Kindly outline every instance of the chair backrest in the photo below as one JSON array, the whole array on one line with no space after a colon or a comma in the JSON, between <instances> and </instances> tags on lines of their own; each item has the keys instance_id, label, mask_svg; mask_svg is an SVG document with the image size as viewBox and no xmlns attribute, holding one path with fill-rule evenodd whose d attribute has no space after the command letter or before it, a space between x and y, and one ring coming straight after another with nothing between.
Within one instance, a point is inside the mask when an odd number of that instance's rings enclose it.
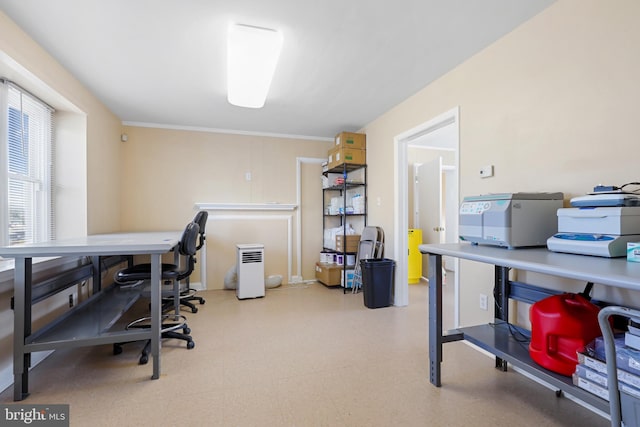
<instances>
[{"instance_id":1,"label":"chair backrest","mask_svg":"<svg viewBox=\"0 0 640 427\"><path fill-rule=\"evenodd\" d=\"M199 231L199 225L191 221L186 227L179 242L178 249L179 254L186 257L186 262L185 269L180 271L174 271L176 280L182 280L190 276L195 268L195 255L197 251L197 243ZM171 272L163 272L164 275L171 275Z\"/></svg>"},{"instance_id":2,"label":"chair backrest","mask_svg":"<svg viewBox=\"0 0 640 427\"><path fill-rule=\"evenodd\" d=\"M200 250L204 244L205 238L206 240L205 230L208 217L208 211L199 211L196 215L193 220L194 223L198 224L199 228L199 236L198 243L196 249Z\"/></svg>"},{"instance_id":3,"label":"chair backrest","mask_svg":"<svg viewBox=\"0 0 640 427\"><path fill-rule=\"evenodd\" d=\"M186 227L182 234L178 248L180 254L186 256L194 256L197 250L197 243L199 231L199 225L194 222L190 222Z\"/></svg>"},{"instance_id":4,"label":"chair backrest","mask_svg":"<svg viewBox=\"0 0 640 427\"><path fill-rule=\"evenodd\" d=\"M361 234L360 240L363 241L376 241L378 237L378 227L372 226L365 226Z\"/></svg>"},{"instance_id":5,"label":"chair backrest","mask_svg":"<svg viewBox=\"0 0 640 427\"><path fill-rule=\"evenodd\" d=\"M359 250L360 252L360 246L363 250L363 254L362 259L369 258L384 258L384 232L381 227L373 226L365 226L361 234Z\"/></svg>"}]
</instances>

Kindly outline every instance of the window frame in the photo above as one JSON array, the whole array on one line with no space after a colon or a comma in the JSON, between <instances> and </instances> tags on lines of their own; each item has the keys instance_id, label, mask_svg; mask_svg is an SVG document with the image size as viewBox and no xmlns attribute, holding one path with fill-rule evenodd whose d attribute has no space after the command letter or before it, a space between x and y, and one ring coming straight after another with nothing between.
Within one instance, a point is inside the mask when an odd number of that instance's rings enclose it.
<instances>
[{"instance_id":1,"label":"window frame","mask_svg":"<svg viewBox=\"0 0 640 427\"><path fill-rule=\"evenodd\" d=\"M25 242L39 242L55 238L54 161L54 109L45 102L11 81L0 79L0 152L5 153L4 159L0 163L0 181L4 183L0 189L0 200L4 206L0 211L0 245L8 245ZM23 241L12 240L10 228L11 222L11 207L16 205L10 202L12 196L20 198L19 192L13 193L9 182L33 188L25 194L23 211L29 209L26 230L22 230ZM26 163L18 171L15 163L12 171L11 159ZM26 159L19 159L20 154L15 154L16 149L27 150ZM16 137L20 145L16 148ZM10 149L14 150L13 158Z\"/></svg>"}]
</instances>

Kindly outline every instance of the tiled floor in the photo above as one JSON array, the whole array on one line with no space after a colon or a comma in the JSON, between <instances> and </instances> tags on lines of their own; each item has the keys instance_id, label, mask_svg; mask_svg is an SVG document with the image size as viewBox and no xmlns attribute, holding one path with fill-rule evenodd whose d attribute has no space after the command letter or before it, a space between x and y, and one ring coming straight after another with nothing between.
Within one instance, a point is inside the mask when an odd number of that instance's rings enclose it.
<instances>
[{"instance_id":1,"label":"tiled floor","mask_svg":"<svg viewBox=\"0 0 640 427\"><path fill-rule=\"evenodd\" d=\"M139 366L136 345L126 347L123 354L114 357L109 346L58 351L33 370L31 376L31 395L24 403L69 403L71 426L510 426L607 426L608 421L512 371L505 373L493 369L493 360L461 342L444 346L443 387L433 387L428 380L427 311L427 285L410 285L410 303L408 307L369 309L364 306L362 295L343 294L341 290L312 284L269 289L264 299L238 301L233 291L209 291L201 293L207 300L197 314L187 314L197 347L188 351L182 342L166 341L163 347L161 379L150 381L151 365ZM0 396L0 403L12 403L12 390L6 390Z\"/></svg>"}]
</instances>

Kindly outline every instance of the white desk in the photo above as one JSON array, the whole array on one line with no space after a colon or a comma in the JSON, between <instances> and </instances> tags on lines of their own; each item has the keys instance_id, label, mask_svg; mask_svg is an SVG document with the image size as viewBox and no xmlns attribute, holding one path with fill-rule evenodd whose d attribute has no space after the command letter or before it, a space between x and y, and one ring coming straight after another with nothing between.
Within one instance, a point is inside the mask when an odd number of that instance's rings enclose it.
<instances>
[{"instance_id":1,"label":"white desk","mask_svg":"<svg viewBox=\"0 0 640 427\"><path fill-rule=\"evenodd\" d=\"M21 400L28 396L28 373L31 352L67 347L73 347L150 339L153 362L152 380L160 377L161 309L161 256L178 245L181 232L149 232L145 233L115 233L52 241L42 243L0 247L0 257L15 258L14 290L14 400ZM90 299L72 309L55 327L42 329L32 334L31 312L32 259L39 257L62 256L92 256L97 260L99 256L147 254L151 256L152 274L152 283L158 286L151 286L151 330L106 332L116 316L133 303L137 297L133 292L119 289L103 292L100 282L100 263L94 261L94 291L98 291Z\"/></svg>"},{"instance_id":2,"label":"white desk","mask_svg":"<svg viewBox=\"0 0 640 427\"><path fill-rule=\"evenodd\" d=\"M508 301L512 294L513 283L509 281L508 270L513 268L589 282L596 284L640 291L640 263L627 262L623 257L613 259L551 252L545 248L507 250L506 248L460 243L462 244L427 244L418 246L421 252L429 255L429 338L430 382L437 387L441 386L442 345L446 343L461 340L467 340L496 356L496 368L506 370L508 362L554 386L580 399L605 412L609 412L609 406L606 402L583 390L573 386L571 379L554 373L539 366L530 357L528 351L513 337L503 321L508 321ZM495 325L479 325L443 332L442 327L442 256L450 256L494 265L495 271L494 294L496 298Z\"/></svg>"}]
</instances>

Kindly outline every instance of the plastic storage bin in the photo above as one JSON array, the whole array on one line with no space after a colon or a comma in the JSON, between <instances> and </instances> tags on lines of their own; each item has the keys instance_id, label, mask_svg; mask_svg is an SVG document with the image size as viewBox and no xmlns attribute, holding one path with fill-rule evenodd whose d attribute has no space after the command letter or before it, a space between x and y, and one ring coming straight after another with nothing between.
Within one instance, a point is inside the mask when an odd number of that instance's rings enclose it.
<instances>
[{"instance_id":1,"label":"plastic storage bin","mask_svg":"<svg viewBox=\"0 0 640 427\"><path fill-rule=\"evenodd\" d=\"M360 261L364 299L365 306L369 308L376 308L387 307L392 304L392 291L394 284L395 260L382 258L378 259L371 259L364 259Z\"/></svg>"}]
</instances>

